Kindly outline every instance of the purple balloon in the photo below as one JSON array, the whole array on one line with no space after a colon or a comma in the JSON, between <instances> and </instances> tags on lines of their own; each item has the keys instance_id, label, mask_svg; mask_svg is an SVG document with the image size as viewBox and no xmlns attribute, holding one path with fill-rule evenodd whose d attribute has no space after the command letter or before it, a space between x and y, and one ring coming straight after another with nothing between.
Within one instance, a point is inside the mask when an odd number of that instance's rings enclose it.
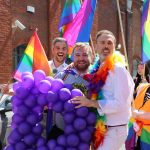
<instances>
[{"instance_id":1,"label":"purple balloon","mask_svg":"<svg viewBox=\"0 0 150 150\"><path fill-rule=\"evenodd\" d=\"M62 80L60 79L55 79L52 81L51 90L51 91L56 92L57 92L62 88L64 87L64 84Z\"/></svg>"},{"instance_id":2,"label":"purple balloon","mask_svg":"<svg viewBox=\"0 0 150 150\"><path fill-rule=\"evenodd\" d=\"M46 75L44 71L40 70L36 70L33 74L36 86L37 85L38 85L40 81L45 79Z\"/></svg>"},{"instance_id":3,"label":"purple balloon","mask_svg":"<svg viewBox=\"0 0 150 150\"><path fill-rule=\"evenodd\" d=\"M48 80L51 84L54 79L53 77L49 76L48 76L44 79L47 80Z\"/></svg>"},{"instance_id":4,"label":"purple balloon","mask_svg":"<svg viewBox=\"0 0 150 150\"><path fill-rule=\"evenodd\" d=\"M17 82L13 83L13 90L15 93L17 89L22 86L22 83L20 82Z\"/></svg>"},{"instance_id":5,"label":"purple balloon","mask_svg":"<svg viewBox=\"0 0 150 150\"><path fill-rule=\"evenodd\" d=\"M47 101L51 103L56 103L58 99L58 94L54 92L50 91L47 93Z\"/></svg>"},{"instance_id":6,"label":"purple balloon","mask_svg":"<svg viewBox=\"0 0 150 150\"><path fill-rule=\"evenodd\" d=\"M24 77L24 76L29 75L33 76L32 75L32 73L27 71L25 72L23 72L21 76L22 81Z\"/></svg>"},{"instance_id":7,"label":"purple balloon","mask_svg":"<svg viewBox=\"0 0 150 150\"><path fill-rule=\"evenodd\" d=\"M27 122L23 122L18 126L18 130L22 135L26 135L30 133L31 132L31 128L30 124L27 123Z\"/></svg>"},{"instance_id":8,"label":"purple balloon","mask_svg":"<svg viewBox=\"0 0 150 150\"><path fill-rule=\"evenodd\" d=\"M70 99L71 98L71 94L70 90L66 88L62 88L61 90L60 88L59 95L60 100L64 101L64 102Z\"/></svg>"},{"instance_id":9,"label":"purple balloon","mask_svg":"<svg viewBox=\"0 0 150 150\"><path fill-rule=\"evenodd\" d=\"M26 75L22 77L22 86L25 88L31 89L34 85L34 79L32 75Z\"/></svg>"},{"instance_id":10,"label":"purple balloon","mask_svg":"<svg viewBox=\"0 0 150 150\"><path fill-rule=\"evenodd\" d=\"M17 110L17 112L20 116L25 117L29 114L30 111L29 108L24 105L20 105Z\"/></svg>"},{"instance_id":11,"label":"purple balloon","mask_svg":"<svg viewBox=\"0 0 150 150\"><path fill-rule=\"evenodd\" d=\"M8 137L8 142L11 144L13 144L20 141L22 139L22 135L19 133L17 129L14 129L10 134Z\"/></svg>"},{"instance_id":12,"label":"purple balloon","mask_svg":"<svg viewBox=\"0 0 150 150\"><path fill-rule=\"evenodd\" d=\"M37 86L35 86L31 89L31 93L34 94L39 94L40 92Z\"/></svg>"},{"instance_id":13,"label":"purple balloon","mask_svg":"<svg viewBox=\"0 0 150 150\"><path fill-rule=\"evenodd\" d=\"M56 146L56 141L55 140L51 140L47 142L49 143L47 145L50 150L52 150L50 149L54 150Z\"/></svg>"},{"instance_id":14,"label":"purple balloon","mask_svg":"<svg viewBox=\"0 0 150 150\"><path fill-rule=\"evenodd\" d=\"M26 150L27 149L27 145L23 142L22 141L17 143L16 142L15 149L16 150Z\"/></svg>"},{"instance_id":15,"label":"purple balloon","mask_svg":"<svg viewBox=\"0 0 150 150\"><path fill-rule=\"evenodd\" d=\"M73 122L75 118L75 114L73 113L66 113L64 116L64 120L66 124L69 124Z\"/></svg>"},{"instance_id":16,"label":"purple balloon","mask_svg":"<svg viewBox=\"0 0 150 150\"><path fill-rule=\"evenodd\" d=\"M85 119L81 118L76 118L73 124L75 129L78 131L84 130L86 127L86 123Z\"/></svg>"},{"instance_id":17,"label":"purple balloon","mask_svg":"<svg viewBox=\"0 0 150 150\"><path fill-rule=\"evenodd\" d=\"M6 147L5 146L4 150L15 150L14 146L12 145L10 145Z\"/></svg>"},{"instance_id":18,"label":"purple balloon","mask_svg":"<svg viewBox=\"0 0 150 150\"><path fill-rule=\"evenodd\" d=\"M33 113L27 116L27 122L31 125L36 125L34 124L38 123L39 119L37 114L35 113Z\"/></svg>"},{"instance_id":19,"label":"purple balloon","mask_svg":"<svg viewBox=\"0 0 150 150\"><path fill-rule=\"evenodd\" d=\"M89 150L90 148L89 144L84 143L80 143L78 149L79 150Z\"/></svg>"},{"instance_id":20,"label":"purple balloon","mask_svg":"<svg viewBox=\"0 0 150 150\"><path fill-rule=\"evenodd\" d=\"M70 147L70 148L65 149L67 150L78 150L76 148Z\"/></svg>"},{"instance_id":21,"label":"purple balloon","mask_svg":"<svg viewBox=\"0 0 150 150\"><path fill-rule=\"evenodd\" d=\"M15 94L11 99L11 101L13 105L14 106L18 106L22 104L23 103L22 99L18 98Z\"/></svg>"},{"instance_id":22,"label":"purple balloon","mask_svg":"<svg viewBox=\"0 0 150 150\"><path fill-rule=\"evenodd\" d=\"M79 133L80 139L84 142L89 143L91 139L91 135L90 131L86 130L82 131Z\"/></svg>"},{"instance_id":23,"label":"purple balloon","mask_svg":"<svg viewBox=\"0 0 150 150\"><path fill-rule=\"evenodd\" d=\"M29 93L29 90L24 88L25 87L20 86L22 87L18 87L16 90L16 93L17 97L23 99L27 97Z\"/></svg>"},{"instance_id":24,"label":"purple balloon","mask_svg":"<svg viewBox=\"0 0 150 150\"><path fill-rule=\"evenodd\" d=\"M75 111L75 105L71 103L65 102L64 107L64 108L66 112L70 112Z\"/></svg>"},{"instance_id":25,"label":"purple balloon","mask_svg":"<svg viewBox=\"0 0 150 150\"><path fill-rule=\"evenodd\" d=\"M38 85L39 91L42 93L47 93L51 88L51 83L47 80L41 80Z\"/></svg>"},{"instance_id":26,"label":"purple balloon","mask_svg":"<svg viewBox=\"0 0 150 150\"><path fill-rule=\"evenodd\" d=\"M36 97L34 95L30 94L24 101L25 105L31 108L34 108L32 107L36 106L37 102L36 101Z\"/></svg>"},{"instance_id":27,"label":"purple balloon","mask_svg":"<svg viewBox=\"0 0 150 150\"><path fill-rule=\"evenodd\" d=\"M90 112L86 118L88 124L91 125L95 125L96 120L96 116L95 113L91 112Z\"/></svg>"},{"instance_id":28,"label":"purple balloon","mask_svg":"<svg viewBox=\"0 0 150 150\"><path fill-rule=\"evenodd\" d=\"M66 135L67 135L71 134L75 132L75 128L71 125L66 125L64 131Z\"/></svg>"},{"instance_id":29,"label":"purple balloon","mask_svg":"<svg viewBox=\"0 0 150 150\"><path fill-rule=\"evenodd\" d=\"M66 150L64 148L60 146L56 146L54 150Z\"/></svg>"},{"instance_id":30,"label":"purple balloon","mask_svg":"<svg viewBox=\"0 0 150 150\"><path fill-rule=\"evenodd\" d=\"M80 141L77 135L75 134L71 134L67 136L67 145L71 147L74 147L79 145L79 141Z\"/></svg>"},{"instance_id":31,"label":"purple balloon","mask_svg":"<svg viewBox=\"0 0 150 150\"><path fill-rule=\"evenodd\" d=\"M36 135L41 135L42 131L43 133L43 128L41 124L37 124L33 129L33 133Z\"/></svg>"},{"instance_id":32,"label":"purple balloon","mask_svg":"<svg viewBox=\"0 0 150 150\"><path fill-rule=\"evenodd\" d=\"M36 106L33 108L33 112L38 113L39 114L43 112L43 108L40 106Z\"/></svg>"},{"instance_id":33,"label":"purple balloon","mask_svg":"<svg viewBox=\"0 0 150 150\"><path fill-rule=\"evenodd\" d=\"M24 118L19 115L20 114L15 113L12 118L12 123L17 124L19 124L24 121Z\"/></svg>"},{"instance_id":34,"label":"purple balloon","mask_svg":"<svg viewBox=\"0 0 150 150\"><path fill-rule=\"evenodd\" d=\"M45 146L41 146L36 149L38 150L50 150Z\"/></svg>"},{"instance_id":35,"label":"purple balloon","mask_svg":"<svg viewBox=\"0 0 150 150\"><path fill-rule=\"evenodd\" d=\"M24 138L25 145L26 144L30 146L34 145L36 141L36 136L35 138L34 134L31 133L31 134L26 135Z\"/></svg>"},{"instance_id":36,"label":"purple balloon","mask_svg":"<svg viewBox=\"0 0 150 150\"><path fill-rule=\"evenodd\" d=\"M38 140L36 146L37 144L37 148L38 147L42 146L46 144L46 140L42 137L41 136Z\"/></svg>"},{"instance_id":37,"label":"purple balloon","mask_svg":"<svg viewBox=\"0 0 150 150\"><path fill-rule=\"evenodd\" d=\"M88 108L86 107L81 107L77 109L76 110L76 115L80 117L87 117L88 113Z\"/></svg>"},{"instance_id":38,"label":"purple balloon","mask_svg":"<svg viewBox=\"0 0 150 150\"><path fill-rule=\"evenodd\" d=\"M53 106L53 110L58 113L64 112L63 111L63 102L59 101L60 102L56 102Z\"/></svg>"},{"instance_id":39,"label":"purple balloon","mask_svg":"<svg viewBox=\"0 0 150 150\"><path fill-rule=\"evenodd\" d=\"M94 126L88 126L87 128L90 133L92 134L93 133L95 129Z\"/></svg>"},{"instance_id":40,"label":"purple balloon","mask_svg":"<svg viewBox=\"0 0 150 150\"><path fill-rule=\"evenodd\" d=\"M82 94L81 90L77 89L73 89L71 92L71 98L73 98L77 96L83 96L83 92Z\"/></svg>"},{"instance_id":41,"label":"purple balloon","mask_svg":"<svg viewBox=\"0 0 150 150\"><path fill-rule=\"evenodd\" d=\"M45 94L39 94L38 98L37 99L38 106L39 105L42 107L46 106L48 104L47 99Z\"/></svg>"},{"instance_id":42,"label":"purple balloon","mask_svg":"<svg viewBox=\"0 0 150 150\"><path fill-rule=\"evenodd\" d=\"M66 146L66 137L64 135L60 135L57 139L57 143L61 146Z\"/></svg>"}]
</instances>

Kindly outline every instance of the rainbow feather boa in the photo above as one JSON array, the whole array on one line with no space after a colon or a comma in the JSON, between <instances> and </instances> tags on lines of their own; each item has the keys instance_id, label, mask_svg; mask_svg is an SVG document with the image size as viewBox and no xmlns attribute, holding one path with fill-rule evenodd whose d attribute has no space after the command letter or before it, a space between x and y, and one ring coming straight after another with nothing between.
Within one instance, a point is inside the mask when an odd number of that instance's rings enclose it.
<instances>
[{"instance_id":1,"label":"rainbow feather boa","mask_svg":"<svg viewBox=\"0 0 150 150\"><path fill-rule=\"evenodd\" d=\"M90 71L90 74L87 74L83 77L90 83L89 86L89 90L88 97L93 100L99 100L103 99L103 94L102 90L101 90L104 85L110 70L113 71L115 63L121 63L126 66L124 56L118 52L114 52L114 54L110 57L108 57L104 63L100 66L100 62L99 60L95 63ZM93 143L94 149L96 149L102 144L104 140L105 134L107 131L105 124L106 120L106 116L105 115L101 116L99 114L97 111L98 110L94 110L96 114L97 119L95 129L95 131L93 135Z\"/></svg>"}]
</instances>

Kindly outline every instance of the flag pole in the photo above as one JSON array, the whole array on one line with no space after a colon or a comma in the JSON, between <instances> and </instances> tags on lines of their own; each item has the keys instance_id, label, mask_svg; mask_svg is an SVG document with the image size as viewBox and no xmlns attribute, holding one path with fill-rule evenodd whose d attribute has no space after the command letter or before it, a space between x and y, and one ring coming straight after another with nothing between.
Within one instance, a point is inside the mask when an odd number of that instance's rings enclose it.
<instances>
[{"instance_id":1,"label":"flag pole","mask_svg":"<svg viewBox=\"0 0 150 150\"><path fill-rule=\"evenodd\" d=\"M120 1L116 0L117 4L117 8L118 12L119 20L121 30L121 34L122 38L124 51L125 57L127 64L127 68L129 72L130 72L128 60L127 53L125 40L124 35L123 27L121 15L119 2Z\"/></svg>"}]
</instances>

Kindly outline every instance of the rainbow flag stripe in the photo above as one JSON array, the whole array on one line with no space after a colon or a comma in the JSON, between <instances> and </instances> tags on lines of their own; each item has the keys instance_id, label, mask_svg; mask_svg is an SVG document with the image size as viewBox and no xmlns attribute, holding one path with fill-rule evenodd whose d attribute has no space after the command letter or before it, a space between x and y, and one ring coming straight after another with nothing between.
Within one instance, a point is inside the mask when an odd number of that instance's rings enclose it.
<instances>
[{"instance_id":1,"label":"rainbow flag stripe","mask_svg":"<svg viewBox=\"0 0 150 150\"><path fill-rule=\"evenodd\" d=\"M67 25L67 29L65 31L63 35L64 38L66 38L68 43L69 47L73 47L76 42L89 42L90 34L93 20L96 7L97 0L84 0L84 1L80 9L76 15L72 22ZM70 51L69 55L71 55L72 51Z\"/></svg>"},{"instance_id":2,"label":"rainbow flag stripe","mask_svg":"<svg viewBox=\"0 0 150 150\"><path fill-rule=\"evenodd\" d=\"M62 14L60 20L59 26L58 29L59 27L59 32L62 32L62 34L64 33L67 27L67 23L68 25L75 17L81 6L80 1L81 0L66 0Z\"/></svg>"},{"instance_id":3,"label":"rainbow flag stripe","mask_svg":"<svg viewBox=\"0 0 150 150\"><path fill-rule=\"evenodd\" d=\"M150 125L143 125L142 130L140 137L140 146L141 150L149 150L150 148ZM134 120L135 119L131 118L128 125L129 127L128 137L127 138L125 143L126 147L126 150L133 150L136 143L136 131L135 133L133 126Z\"/></svg>"},{"instance_id":4,"label":"rainbow flag stripe","mask_svg":"<svg viewBox=\"0 0 150 150\"><path fill-rule=\"evenodd\" d=\"M142 34L142 59L143 63L144 63L149 60L150 60L150 0L144 0L143 6L142 17L142 24L141 22L142 26L142 30L141 28L142 32L141 30Z\"/></svg>"},{"instance_id":5,"label":"rainbow flag stripe","mask_svg":"<svg viewBox=\"0 0 150 150\"><path fill-rule=\"evenodd\" d=\"M52 75L52 72L50 66L49 66L47 57L40 41L36 31L35 31L29 42L21 60L16 71L14 75L14 77L16 80L20 80L21 78L22 73L25 72L29 72L33 73L35 70L39 70L39 69L44 71L46 74L47 75Z\"/></svg>"}]
</instances>

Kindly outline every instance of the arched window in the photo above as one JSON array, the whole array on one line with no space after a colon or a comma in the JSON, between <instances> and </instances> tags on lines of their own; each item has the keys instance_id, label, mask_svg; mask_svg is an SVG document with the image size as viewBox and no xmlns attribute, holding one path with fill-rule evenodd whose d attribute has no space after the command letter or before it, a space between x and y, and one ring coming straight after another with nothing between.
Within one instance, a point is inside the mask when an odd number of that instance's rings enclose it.
<instances>
[{"instance_id":1,"label":"arched window","mask_svg":"<svg viewBox=\"0 0 150 150\"><path fill-rule=\"evenodd\" d=\"M20 45L15 48L14 47L13 54L13 66L14 72L16 70L21 59L23 55L25 48L26 50L27 44L23 44L21 45Z\"/></svg>"}]
</instances>

